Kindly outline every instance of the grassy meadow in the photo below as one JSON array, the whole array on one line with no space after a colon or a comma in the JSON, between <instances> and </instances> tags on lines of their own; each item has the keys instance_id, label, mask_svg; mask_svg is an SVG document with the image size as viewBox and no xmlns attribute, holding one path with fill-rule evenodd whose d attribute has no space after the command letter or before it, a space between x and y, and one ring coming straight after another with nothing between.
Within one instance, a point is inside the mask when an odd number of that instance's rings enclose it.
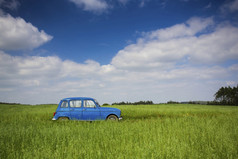
<instances>
[{"instance_id":1,"label":"grassy meadow","mask_svg":"<svg viewBox=\"0 0 238 159\"><path fill-rule=\"evenodd\" d=\"M73 121L51 121L53 113L56 109L57 105L41 105L37 106L21 105L8 105L0 104L0 111L1 115L0 124L0 158L4 159L29 158L40 158L89 159L98 159L113 158L117 159L134 158L148 158L195 159L199 158L222 159L238 159L238 107L224 106L186 105L180 104L162 105L114 106L122 110L123 120L118 122L102 121L91 122Z\"/></svg>"}]
</instances>

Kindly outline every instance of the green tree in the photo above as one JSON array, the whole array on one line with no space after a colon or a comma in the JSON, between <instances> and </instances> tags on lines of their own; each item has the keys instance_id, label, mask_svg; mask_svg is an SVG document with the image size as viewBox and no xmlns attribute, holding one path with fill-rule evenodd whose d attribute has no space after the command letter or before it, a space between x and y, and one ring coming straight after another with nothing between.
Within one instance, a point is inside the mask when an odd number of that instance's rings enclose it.
<instances>
[{"instance_id":1,"label":"green tree","mask_svg":"<svg viewBox=\"0 0 238 159\"><path fill-rule=\"evenodd\" d=\"M238 105L238 84L237 87L235 87L231 88L230 86L226 87L222 87L216 92L214 96L215 96L215 102L220 104L231 105Z\"/></svg>"}]
</instances>

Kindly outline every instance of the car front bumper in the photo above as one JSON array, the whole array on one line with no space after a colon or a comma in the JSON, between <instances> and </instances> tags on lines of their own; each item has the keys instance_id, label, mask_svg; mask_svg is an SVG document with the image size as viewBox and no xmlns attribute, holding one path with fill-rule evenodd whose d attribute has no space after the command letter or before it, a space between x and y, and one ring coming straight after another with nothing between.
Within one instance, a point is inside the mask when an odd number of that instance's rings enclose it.
<instances>
[{"instance_id":1,"label":"car front bumper","mask_svg":"<svg viewBox=\"0 0 238 159\"><path fill-rule=\"evenodd\" d=\"M120 117L119 116L118 120L122 120L124 118Z\"/></svg>"},{"instance_id":2,"label":"car front bumper","mask_svg":"<svg viewBox=\"0 0 238 159\"><path fill-rule=\"evenodd\" d=\"M52 118L52 120L56 120L56 118Z\"/></svg>"}]
</instances>

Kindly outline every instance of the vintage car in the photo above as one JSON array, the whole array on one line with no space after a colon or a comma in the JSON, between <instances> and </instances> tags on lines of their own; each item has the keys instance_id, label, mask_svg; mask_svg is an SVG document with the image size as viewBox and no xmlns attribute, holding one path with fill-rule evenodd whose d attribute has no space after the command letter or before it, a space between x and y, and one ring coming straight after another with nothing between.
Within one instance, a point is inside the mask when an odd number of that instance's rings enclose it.
<instances>
[{"instance_id":1,"label":"vintage car","mask_svg":"<svg viewBox=\"0 0 238 159\"><path fill-rule=\"evenodd\" d=\"M101 107L95 99L87 97L73 97L69 98L66 98L61 100L56 110L56 112L54 112L54 116L52 120L83 120L87 121L100 120L113 120L117 121L122 119L120 110L116 108L102 107Z\"/></svg>"}]
</instances>

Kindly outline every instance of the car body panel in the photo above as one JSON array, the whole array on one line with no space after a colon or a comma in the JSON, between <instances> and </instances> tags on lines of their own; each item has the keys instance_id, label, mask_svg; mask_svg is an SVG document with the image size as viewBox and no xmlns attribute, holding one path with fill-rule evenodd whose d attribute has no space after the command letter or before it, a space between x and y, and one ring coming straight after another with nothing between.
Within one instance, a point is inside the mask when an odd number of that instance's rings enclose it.
<instances>
[{"instance_id":1,"label":"car body panel","mask_svg":"<svg viewBox=\"0 0 238 159\"><path fill-rule=\"evenodd\" d=\"M70 115L69 119L73 120L77 120L82 118L83 113L81 112L83 112L83 108L69 108L70 112L70 114L68 115Z\"/></svg>"},{"instance_id":2,"label":"car body panel","mask_svg":"<svg viewBox=\"0 0 238 159\"><path fill-rule=\"evenodd\" d=\"M106 120L109 115L116 115L119 120L122 119L120 109L114 108L105 107L101 107L95 99L87 97L74 97L70 98L65 98L61 100L56 110L56 112L52 120L57 120L61 117L66 117L71 120L83 120L87 121L100 120Z\"/></svg>"}]
</instances>

